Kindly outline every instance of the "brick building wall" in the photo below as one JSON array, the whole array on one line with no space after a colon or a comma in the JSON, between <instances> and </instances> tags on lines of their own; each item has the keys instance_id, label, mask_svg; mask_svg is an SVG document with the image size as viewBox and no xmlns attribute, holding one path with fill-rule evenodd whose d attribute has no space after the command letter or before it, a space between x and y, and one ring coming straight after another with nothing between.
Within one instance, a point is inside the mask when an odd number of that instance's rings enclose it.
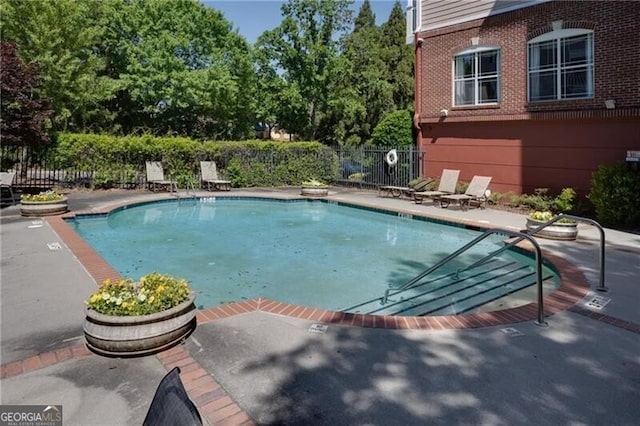
<instances>
[{"instance_id":1,"label":"brick building wall","mask_svg":"<svg viewBox=\"0 0 640 426\"><path fill-rule=\"evenodd\" d=\"M554 1L466 23L421 33L422 42L417 46L418 79L416 94L416 120L420 125L420 148L426 152L424 175L438 176L443 168L459 168L463 179L469 180L474 174L493 175L492 188L499 191L530 192L537 187L548 187L557 190L569 185L584 193L588 192L591 174L599 164L623 160L627 149L640 149L640 5L636 2L612 1ZM553 21L562 21L562 28L581 28L594 30L594 98L528 103L527 98L527 41L552 30ZM500 48L501 70L500 100L498 105L453 107L452 60L457 53L473 46L471 38L477 38L479 46L491 45ZM605 109L607 99L615 99L616 109ZM441 109L448 109L448 117L440 117Z\"/></svg>"}]
</instances>

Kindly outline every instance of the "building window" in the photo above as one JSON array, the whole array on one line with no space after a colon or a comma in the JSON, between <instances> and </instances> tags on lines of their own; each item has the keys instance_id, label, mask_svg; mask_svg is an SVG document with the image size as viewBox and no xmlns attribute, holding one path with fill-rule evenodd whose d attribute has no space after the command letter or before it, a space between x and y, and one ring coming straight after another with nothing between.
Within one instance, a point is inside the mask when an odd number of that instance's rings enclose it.
<instances>
[{"instance_id":1,"label":"building window","mask_svg":"<svg viewBox=\"0 0 640 426\"><path fill-rule=\"evenodd\" d=\"M530 41L528 45L529 102L572 99L593 97L594 86L593 77L594 68L593 55L593 32L589 30L568 29L555 31L540 36Z\"/></svg>"},{"instance_id":2,"label":"building window","mask_svg":"<svg viewBox=\"0 0 640 426\"><path fill-rule=\"evenodd\" d=\"M499 102L500 82L500 52L498 48L476 48L464 51L454 57L454 106L474 105L495 104Z\"/></svg>"},{"instance_id":3,"label":"building window","mask_svg":"<svg viewBox=\"0 0 640 426\"><path fill-rule=\"evenodd\" d=\"M421 24L421 0L407 0L406 13L406 43L411 45L414 41L414 36L416 32L419 32Z\"/></svg>"}]
</instances>

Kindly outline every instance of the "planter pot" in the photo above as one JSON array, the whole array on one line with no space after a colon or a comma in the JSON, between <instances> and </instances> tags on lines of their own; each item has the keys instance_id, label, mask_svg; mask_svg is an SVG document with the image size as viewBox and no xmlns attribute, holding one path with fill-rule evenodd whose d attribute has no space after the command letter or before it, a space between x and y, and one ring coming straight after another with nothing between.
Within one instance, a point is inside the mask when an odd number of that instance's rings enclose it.
<instances>
[{"instance_id":1,"label":"planter pot","mask_svg":"<svg viewBox=\"0 0 640 426\"><path fill-rule=\"evenodd\" d=\"M577 223L559 223L557 222L536 233L534 236L539 237L558 240L575 240L578 234ZM527 221L526 225L527 231L531 232L546 222L538 221L527 217Z\"/></svg>"},{"instance_id":2,"label":"planter pot","mask_svg":"<svg viewBox=\"0 0 640 426\"><path fill-rule=\"evenodd\" d=\"M150 354L170 347L180 342L194 330L196 325L196 309L194 304L195 294L192 293L186 301L166 311L147 315L133 316L111 316L98 313L93 310L86 309L86 317L83 327L87 345L91 350L101 355L114 356L136 356Z\"/></svg>"},{"instance_id":3,"label":"planter pot","mask_svg":"<svg viewBox=\"0 0 640 426\"><path fill-rule=\"evenodd\" d=\"M304 185L301 189L301 195L305 196L318 197L327 196L328 194L328 187L304 187Z\"/></svg>"},{"instance_id":4,"label":"planter pot","mask_svg":"<svg viewBox=\"0 0 640 426\"><path fill-rule=\"evenodd\" d=\"M22 216L31 217L38 217L62 214L68 211L68 199L64 196L62 199L53 201L20 201L20 211Z\"/></svg>"}]
</instances>

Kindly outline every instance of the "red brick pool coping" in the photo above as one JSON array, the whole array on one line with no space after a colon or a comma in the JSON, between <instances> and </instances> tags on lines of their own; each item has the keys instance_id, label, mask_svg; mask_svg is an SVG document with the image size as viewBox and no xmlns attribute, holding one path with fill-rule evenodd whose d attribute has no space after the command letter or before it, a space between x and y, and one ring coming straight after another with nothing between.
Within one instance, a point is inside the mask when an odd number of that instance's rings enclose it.
<instances>
[{"instance_id":1,"label":"red brick pool coping","mask_svg":"<svg viewBox=\"0 0 640 426\"><path fill-rule=\"evenodd\" d=\"M210 309L202 310L197 313L198 322L203 323L255 311L265 312L313 321L352 326L393 329L422 329L435 330L476 328L515 323L537 319L537 302L498 311L450 316L438 316L404 317L346 313L308 307L275 301L260 297L251 300L226 304ZM88 215L105 214L114 209L131 203L124 202L116 205L105 211L90 210L70 212L60 216L53 216L46 218L49 224L98 284L107 279L116 280L121 278L120 274L114 269L87 243L71 227L65 220L80 215ZM568 309L582 299L589 290L589 284L583 273L574 265L546 250L543 256L556 267L561 277L561 287L544 297L544 307L545 317ZM486 224L478 223L473 225L478 228L488 228Z\"/></svg>"},{"instance_id":2,"label":"red brick pool coping","mask_svg":"<svg viewBox=\"0 0 640 426\"><path fill-rule=\"evenodd\" d=\"M197 312L198 323L202 324L251 312L259 311L318 322L351 326L392 329L416 329L435 330L476 328L510 324L537 319L537 303L532 303L514 308L499 311L452 316L424 317L402 317L355 314L318 309L274 301L264 298L258 298L248 301L231 303ZM181 344L157 354L157 358L168 371L177 366L181 368L181 378L190 397L196 404L200 412L212 425L255 425L251 419L204 368L194 359ZM546 250L544 255L558 270L562 279L560 288L544 297L545 317L566 310L639 334L640 325L611 317L576 305L590 290L585 276L576 266ZM122 277L63 220L81 214L101 214L107 212L89 211L80 211L46 219L50 225L97 283L109 278L113 280ZM95 356L84 344L77 344L65 348L36 355L21 361L0 365L0 379L13 377L72 359ZM478 224L478 228L486 228L486 224Z\"/></svg>"}]
</instances>

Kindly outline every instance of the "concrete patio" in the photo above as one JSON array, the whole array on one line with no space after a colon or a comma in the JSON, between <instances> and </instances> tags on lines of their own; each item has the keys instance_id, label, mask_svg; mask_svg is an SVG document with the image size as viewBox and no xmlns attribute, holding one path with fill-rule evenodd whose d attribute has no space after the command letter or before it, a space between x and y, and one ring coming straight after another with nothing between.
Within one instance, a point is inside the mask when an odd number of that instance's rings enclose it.
<instances>
[{"instance_id":1,"label":"concrete patio","mask_svg":"<svg viewBox=\"0 0 640 426\"><path fill-rule=\"evenodd\" d=\"M640 235L606 229L606 293L594 292L598 284L598 231L582 225L576 242L539 241L544 250L578 267L592 292L572 307L547 317L548 327L540 327L529 321L476 328L414 329L386 329L350 326L340 322L322 322L329 327L323 333L310 326L323 321L278 314L260 307L260 303L241 305L217 317L202 312L197 330L183 344L156 355L126 359L106 358L91 353L84 347L82 333L84 301L95 289L95 279L49 222L20 217L18 205L2 208L1 229L1 361L0 400L2 404L63 404L64 425L141 425L159 381L174 366L181 366L183 383L208 424L367 425L480 424L486 425L541 424L636 425L640 417ZM524 216L491 209L462 211L415 204L405 199L379 197L375 192L331 187L329 199L449 220L516 230L524 228ZM167 195L136 191L71 192L70 207L73 211L107 211L124 203L167 198ZM226 195L296 198L298 189L288 189L234 190L229 193L198 193L203 196ZM603 297L604 307L592 303L595 296Z\"/></svg>"}]
</instances>

